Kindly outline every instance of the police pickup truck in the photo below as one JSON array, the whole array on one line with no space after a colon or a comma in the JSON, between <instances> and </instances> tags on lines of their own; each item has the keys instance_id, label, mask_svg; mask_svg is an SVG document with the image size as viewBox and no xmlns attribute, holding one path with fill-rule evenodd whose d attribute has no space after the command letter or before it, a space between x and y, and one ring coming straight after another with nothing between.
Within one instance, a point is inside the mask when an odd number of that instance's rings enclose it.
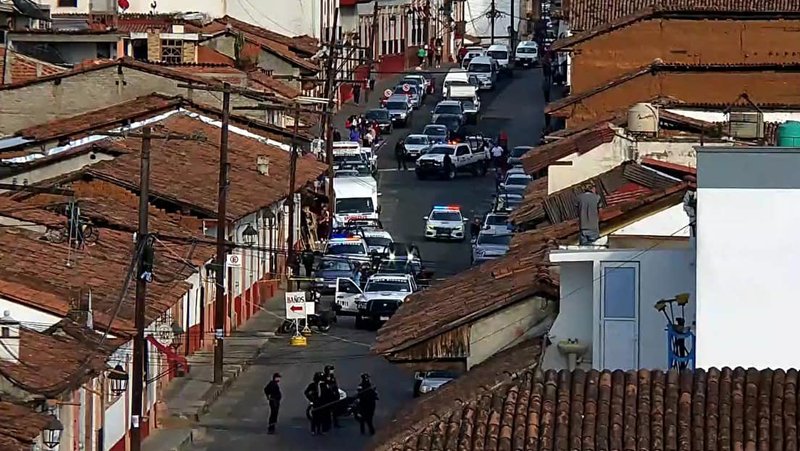
<instances>
[{"instance_id":1,"label":"police pickup truck","mask_svg":"<svg viewBox=\"0 0 800 451\"><path fill-rule=\"evenodd\" d=\"M432 147L426 154L419 157L416 163L415 171L418 179L422 180L430 176L436 176L451 180L455 178L458 172L469 172L477 176L482 176L486 174L489 160L489 154L487 150L479 148L473 150L468 143L457 143L453 144L438 144ZM447 157L450 161L450 165L445 164Z\"/></svg>"}]
</instances>

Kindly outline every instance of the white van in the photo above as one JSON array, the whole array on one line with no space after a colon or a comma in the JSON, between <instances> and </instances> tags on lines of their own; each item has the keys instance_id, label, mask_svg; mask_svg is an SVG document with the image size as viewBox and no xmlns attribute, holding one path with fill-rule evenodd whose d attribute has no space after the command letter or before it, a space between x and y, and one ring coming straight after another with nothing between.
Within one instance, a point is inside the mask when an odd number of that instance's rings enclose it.
<instances>
[{"instance_id":1,"label":"white van","mask_svg":"<svg viewBox=\"0 0 800 451\"><path fill-rule=\"evenodd\" d=\"M492 58L487 56L474 58L470 63L468 71L469 75L477 78L480 84L479 89L483 90L487 89L490 90L494 89L495 83L497 79L498 65L497 61Z\"/></svg>"},{"instance_id":2,"label":"white van","mask_svg":"<svg viewBox=\"0 0 800 451\"><path fill-rule=\"evenodd\" d=\"M455 82L461 84L469 84L469 80L468 73L466 70L458 68L452 68L445 77L443 84L443 91L446 92L448 87Z\"/></svg>"},{"instance_id":3,"label":"white van","mask_svg":"<svg viewBox=\"0 0 800 451\"><path fill-rule=\"evenodd\" d=\"M520 67L534 67L538 66L539 62L538 44L534 41L521 41L517 47L515 54L515 66Z\"/></svg>"},{"instance_id":4,"label":"white van","mask_svg":"<svg viewBox=\"0 0 800 451\"><path fill-rule=\"evenodd\" d=\"M457 100L462 102L463 111L468 123L476 123L481 106L476 86L466 85L451 85L445 93L446 99L451 100Z\"/></svg>"},{"instance_id":5,"label":"white van","mask_svg":"<svg viewBox=\"0 0 800 451\"><path fill-rule=\"evenodd\" d=\"M336 178L333 183L335 198L335 205L333 213L335 226L342 226L350 220L359 219L379 219L381 208L377 201L380 194L377 190L377 184L372 183L368 183L358 177L346 177L344 178Z\"/></svg>"},{"instance_id":6,"label":"white van","mask_svg":"<svg viewBox=\"0 0 800 451\"><path fill-rule=\"evenodd\" d=\"M360 154L363 158L364 162L368 163L375 170L377 162L377 157L372 150L372 148L367 146L363 146L359 143L354 141L337 141L332 144L334 157L347 155Z\"/></svg>"},{"instance_id":7,"label":"white van","mask_svg":"<svg viewBox=\"0 0 800 451\"><path fill-rule=\"evenodd\" d=\"M511 53L507 45L501 44L496 44L490 46L487 50L486 55L496 60L499 67L502 72L510 72L511 68Z\"/></svg>"}]
</instances>

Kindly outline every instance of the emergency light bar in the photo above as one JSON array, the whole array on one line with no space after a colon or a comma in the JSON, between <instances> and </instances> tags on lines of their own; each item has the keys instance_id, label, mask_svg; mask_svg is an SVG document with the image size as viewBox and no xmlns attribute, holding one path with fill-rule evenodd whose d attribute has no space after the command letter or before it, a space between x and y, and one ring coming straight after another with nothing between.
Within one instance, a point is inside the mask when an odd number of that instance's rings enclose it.
<instances>
[{"instance_id":1,"label":"emergency light bar","mask_svg":"<svg viewBox=\"0 0 800 451\"><path fill-rule=\"evenodd\" d=\"M451 206L435 206L434 205L433 210L438 211L459 211L461 207L453 205Z\"/></svg>"}]
</instances>

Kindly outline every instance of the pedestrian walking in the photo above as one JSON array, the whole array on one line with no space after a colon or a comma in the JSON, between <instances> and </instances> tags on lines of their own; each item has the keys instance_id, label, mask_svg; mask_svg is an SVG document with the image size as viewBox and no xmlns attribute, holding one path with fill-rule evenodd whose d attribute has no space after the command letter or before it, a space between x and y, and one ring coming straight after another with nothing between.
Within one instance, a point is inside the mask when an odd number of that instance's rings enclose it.
<instances>
[{"instance_id":1,"label":"pedestrian walking","mask_svg":"<svg viewBox=\"0 0 800 451\"><path fill-rule=\"evenodd\" d=\"M501 164L500 164L503 153L503 149L498 142L491 150L492 165L497 169L501 168Z\"/></svg>"},{"instance_id":2,"label":"pedestrian walking","mask_svg":"<svg viewBox=\"0 0 800 451\"><path fill-rule=\"evenodd\" d=\"M395 155L397 162L397 171L403 170L408 170L407 163L407 156L403 138L402 140L401 138L397 143L395 147Z\"/></svg>"},{"instance_id":3,"label":"pedestrian walking","mask_svg":"<svg viewBox=\"0 0 800 451\"><path fill-rule=\"evenodd\" d=\"M354 83L352 88L353 90L353 97L355 105L360 103L361 87L360 83Z\"/></svg>"},{"instance_id":4,"label":"pedestrian walking","mask_svg":"<svg viewBox=\"0 0 800 451\"><path fill-rule=\"evenodd\" d=\"M322 412L323 390L323 374L320 372L316 372L314 376L313 380L305 389L304 394L311 406L311 431L312 435L319 435L323 434L322 425Z\"/></svg>"},{"instance_id":5,"label":"pedestrian walking","mask_svg":"<svg viewBox=\"0 0 800 451\"><path fill-rule=\"evenodd\" d=\"M279 373L274 373L270 382L265 386L264 391L266 397L268 401L270 412L268 423L268 434L274 434L276 425L278 418L281 400L282 396L279 384L281 376Z\"/></svg>"},{"instance_id":6,"label":"pedestrian walking","mask_svg":"<svg viewBox=\"0 0 800 451\"><path fill-rule=\"evenodd\" d=\"M324 369L324 374L328 387L335 396L332 404L330 407L331 416L334 429L335 428L340 428L338 420L338 410L340 398L339 397L339 390L338 383L335 376L335 369L333 365L327 365Z\"/></svg>"},{"instance_id":7,"label":"pedestrian walking","mask_svg":"<svg viewBox=\"0 0 800 451\"><path fill-rule=\"evenodd\" d=\"M376 81L374 76L371 76L368 82L368 88L371 92L372 91L375 89L375 85Z\"/></svg>"},{"instance_id":8,"label":"pedestrian walking","mask_svg":"<svg viewBox=\"0 0 800 451\"><path fill-rule=\"evenodd\" d=\"M419 66L424 66L425 61L427 54L425 47L420 47L417 52L417 56L419 60Z\"/></svg>"},{"instance_id":9,"label":"pedestrian walking","mask_svg":"<svg viewBox=\"0 0 800 451\"><path fill-rule=\"evenodd\" d=\"M351 126L349 137L351 142L352 141L359 142L360 140L360 136L361 136L358 130L354 125L352 128Z\"/></svg>"},{"instance_id":10,"label":"pedestrian walking","mask_svg":"<svg viewBox=\"0 0 800 451\"><path fill-rule=\"evenodd\" d=\"M362 381L359 385L357 394L358 398L358 402L360 429L361 435L365 434L367 427L370 435L375 435L375 430L373 422L376 406L376 401L379 399L376 388L371 382L368 373L361 374Z\"/></svg>"}]
</instances>

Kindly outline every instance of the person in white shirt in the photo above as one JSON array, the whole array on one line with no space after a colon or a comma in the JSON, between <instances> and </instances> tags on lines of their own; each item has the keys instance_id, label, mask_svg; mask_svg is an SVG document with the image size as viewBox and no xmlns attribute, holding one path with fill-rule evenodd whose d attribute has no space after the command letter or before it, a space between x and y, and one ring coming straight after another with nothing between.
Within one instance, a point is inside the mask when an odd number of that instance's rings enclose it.
<instances>
[{"instance_id":1,"label":"person in white shirt","mask_svg":"<svg viewBox=\"0 0 800 451\"><path fill-rule=\"evenodd\" d=\"M504 150L499 144L495 144L491 151L492 162L495 168L499 168L501 166L500 164Z\"/></svg>"}]
</instances>

